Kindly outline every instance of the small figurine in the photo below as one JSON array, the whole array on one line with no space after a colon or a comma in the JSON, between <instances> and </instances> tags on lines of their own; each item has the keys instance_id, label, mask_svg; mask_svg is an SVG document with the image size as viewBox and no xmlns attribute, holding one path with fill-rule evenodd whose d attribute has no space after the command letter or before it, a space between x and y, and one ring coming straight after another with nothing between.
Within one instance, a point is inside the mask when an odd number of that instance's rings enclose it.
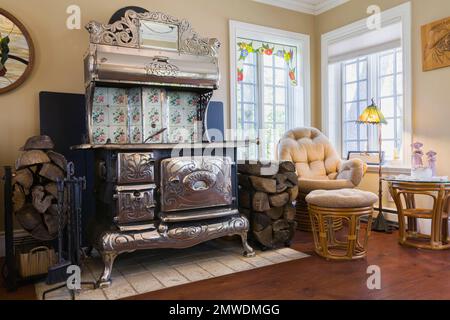
<instances>
[{"instance_id":1,"label":"small figurine","mask_svg":"<svg viewBox=\"0 0 450 320\"><path fill-rule=\"evenodd\" d=\"M428 158L428 165L429 167L432 171L433 177L435 177L437 176L436 172L437 154L435 151L431 150L426 154Z\"/></svg>"},{"instance_id":2,"label":"small figurine","mask_svg":"<svg viewBox=\"0 0 450 320\"><path fill-rule=\"evenodd\" d=\"M424 167L422 157L424 156L424 152L422 151L423 145L423 144L419 142L416 142L411 145L412 149L412 168L414 169Z\"/></svg>"}]
</instances>

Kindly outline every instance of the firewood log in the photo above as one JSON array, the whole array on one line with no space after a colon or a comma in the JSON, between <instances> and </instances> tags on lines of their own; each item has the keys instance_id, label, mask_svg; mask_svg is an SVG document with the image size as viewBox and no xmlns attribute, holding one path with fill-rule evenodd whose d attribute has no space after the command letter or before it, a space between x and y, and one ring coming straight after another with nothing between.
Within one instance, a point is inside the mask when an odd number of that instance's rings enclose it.
<instances>
[{"instance_id":1,"label":"firewood log","mask_svg":"<svg viewBox=\"0 0 450 320\"><path fill-rule=\"evenodd\" d=\"M13 207L13 211L16 212L23 208L25 204L26 200L25 192L24 191L22 186L18 184L15 184L13 187L13 193L12 197Z\"/></svg>"},{"instance_id":2,"label":"firewood log","mask_svg":"<svg viewBox=\"0 0 450 320\"><path fill-rule=\"evenodd\" d=\"M252 215L252 217L251 222L253 230L257 231L261 231L265 229L270 226L272 222L269 216L266 215L261 213L256 213Z\"/></svg>"},{"instance_id":3,"label":"firewood log","mask_svg":"<svg viewBox=\"0 0 450 320\"><path fill-rule=\"evenodd\" d=\"M66 159L63 155L53 151L48 151L47 154L51 161L59 167L64 172L66 172L68 163Z\"/></svg>"},{"instance_id":4,"label":"firewood log","mask_svg":"<svg viewBox=\"0 0 450 320\"><path fill-rule=\"evenodd\" d=\"M295 172L296 170L295 164L293 162L289 161L281 161L279 164L279 171L280 173L284 173Z\"/></svg>"},{"instance_id":5,"label":"firewood log","mask_svg":"<svg viewBox=\"0 0 450 320\"><path fill-rule=\"evenodd\" d=\"M290 198L289 199L290 202L296 201L296 200L298 197L299 191L298 186L294 186L294 187L288 189L287 191L289 195Z\"/></svg>"},{"instance_id":6,"label":"firewood log","mask_svg":"<svg viewBox=\"0 0 450 320\"><path fill-rule=\"evenodd\" d=\"M58 218L57 209L52 209L53 206L57 207L55 206L57 205L52 205L47 212L44 213L44 222L48 231L50 235L56 235L58 231L58 227L59 223Z\"/></svg>"},{"instance_id":7,"label":"firewood log","mask_svg":"<svg viewBox=\"0 0 450 320\"><path fill-rule=\"evenodd\" d=\"M289 220L287 221L292 221L295 219L296 211L296 207L288 204L283 209L283 215L284 219Z\"/></svg>"},{"instance_id":8,"label":"firewood log","mask_svg":"<svg viewBox=\"0 0 450 320\"><path fill-rule=\"evenodd\" d=\"M50 137L45 135L40 135L42 136L35 136L28 138L25 144L21 149L26 151L31 150L50 150L54 148L54 144L51 138Z\"/></svg>"},{"instance_id":9,"label":"firewood log","mask_svg":"<svg viewBox=\"0 0 450 320\"><path fill-rule=\"evenodd\" d=\"M250 223L250 231L249 235L255 240L265 247L270 248L281 246L289 245L295 234L295 229L296 223L294 220L296 213L295 204L298 193L298 180L293 163L281 162L279 168L276 162L278 172L262 173L263 164L259 163L255 165L247 164L239 168L240 201L239 202L241 213L249 217Z\"/></svg>"},{"instance_id":10,"label":"firewood log","mask_svg":"<svg viewBox=\"0 0 450 320\"><path fill-rule=\"evenodd\" d=\"M45 213L48 209L52 203L53 197L52 195L45 195L44 188L43 186L37 186L33 188L32 193L32 203L34 208L40 213Z\"/></svg>"},{"instance_id":11,"label":"firewood log","mask_svg":"<svg viewBox=\"0 0 450 320\"><path fill-rule=\"evenodd\" d=\"M281 219L282 220L277 220L277 221L273 223L272 227L274 232L275 232L287 229L289 228L289 224L287 220Z\"/></svg>"},{"instance_id":12,"label":"firewood log","mask_svg":"<svg viewBox=\"0 0 450 320\"><path fill-rule=\"evenodd\" d=\"M58 194L57 187L56 183L52 182L50 183L48 183L44 188L46 192L54 197L54 199L56 199L58 198ZM66 211L68 204L68 194L67 189L66 187L64 194L63 210Z\"/></svg>"},{"instance_id":13,"label":"firewood log","mask_svg":"<svg viewBox=\"0 0 450 320\"><path fill-rule=\"evenodd\" d=\"M257 192L253 195L252 204L252 209L257 212L263 212L269 210L270 210L271 207L269 201L269 196L265 193L261 192Z\"/></svg>"},{"instance_id":14,"label":"firewood log","mask_svg":"<svg viewBox=\"0 0 450 320\"><path fill-rule=\"evenodd\" d=\"M287 203L289 200L289 194L285 192L285 193L278 194L270 196L269 199L270 205L273 207L282 207L287 204Z\"/></svg>"},{"instance_id":15,"label":"firewood log","mask_svg":"<svg viewBox=\"0 0 450 320\"><path fill-rule=\"evenodd\" d=\"M276 220L280 219L283 215L284 211L284 208L282 207L274 207L269 210L264 212L267 216L269 216L272 220Z\"/></svg>"},{"instance_id":16,"label":"firewood log","mask_svg":"<svg viewBox=\"0 0 450 320\"><path fill-rule=\"evenodd\" d=\"M26 204L25 206L16 212L15 211L15 215L18 221L23 228L28 231L31 231L42 223L41 215L40 215L34 207L30 204Z\"/></svg>"},{"instance_id":17,"label":"firewood log","mask_svg":"<svg viewBox=\"0 0 450 320\"><path fill-rule=\"evenodd\" d=\"M294 172L288 172L283 175L285 175L287 180L293 185L291 186L298 186L298 177L296 173Z\"/></svg>"},{"instance_id":18,"label":"firewood log","mask_svg":"<svg viewBox=\"0 0 450 320\"><path fill-rule=\"evenodd\" d=\"M291 240L292 239L295 232L295 222L290 222L286 220L277 220L273 225L274 240L272 240L276 243L285 243Z\"/></svg>"},{"instance_id":19,"label":"firewood log","mask_svg":"<svg viewBox=\"0 0 450 320\"><path fill-rule=\"evenodd\" d=\"M286 185L287 177L283 174L277 174L276 176L275 174L276 184L276 189L277 193L281 193L287 190L288 186Z\"/></svg>"},{"instance_id":20,"label":"firewood log","mask_svg":"<svg viewBox=\"0 0 450 320\"><path fill-rule=\"evenodd\" d=\"M39 175L51 181L55 182L59 179L63 179L64 177L64 172L57 166L53 164L49 163L45 163L39 172Z\"/></svg>"},{"instance_id":21,"label":"firewood log","mask_svg":"<svg viewBox=\"0 0 450 320\"><path fill-rule=\"evenodd\" d=\"M33 173L28 168L24 168L26 169L19 170L15 172L12 182L12 184L16 184L16 183L22 186L23 190L26 195L29 194L31 188L33 184Z\"/></svg>"},{"instance_id":22,"label":"firewood log","mask_svg":"<svg viewBox=\"0 0 450 320\"><path fill-rule=\"evenodd\" d=\"M287 228L286 230L282 230L275 232L274 233L273 238L273 242L276 243L284 243L288 242L291 237L291 233Z\"/></svg>"},{"instance_id":23,"label":"firewood log","mask_svg":"<svg viewBox=\"0 0 450 320\"><path fill-rule=\"evenodd\" d=\"M267 247L272 248L273 246L273 234L272 227L270 226L260 231L254 231L253 234L258 242Z\"/></svg>"},{"instance_id":24,"label":"firewood log","mask_svg":"<svg viewBox=\"0 0 450 320\"><path fill-rule=\"evenodd\" d=\"M277 185L276 180L255 176L251 176L249 177L251 184L255 190L262 192L269 193L276 193L277 191Z\"/></svg>"},{"instance_id":25,"label":"firewood log","mask_svg":"<svg viewBox=\"0 0 450 320\"><path fill-rule=\"evenodd\" d=\"M31 231L31 233L32 237L41 241L49 241L54 239L54 236L51 235L43 223L41 222L38 226Z\"/></svg>"},{"instance_id":26,"label":"firewood log","mask_svg":"<svg viewBox=\"0 0 450 320\"><path fill-rule=\"evenodd\" d=\"M45 185L45 191L51 195L55 198L57 198L58 197L57 184L53 182L51 183L47 183L49 184Z\"/></svg>"},{"instance_id":27,"label":"firewood log","mask_svg":"<svg viewBox=\"0 0 450 320\"><path fill-rule=\"evenodd\" d=\"M48 157L46 153L40 150L31 150L23 153L20 156L16 161L16 165L15 166L16 170L20 170L25 168L39 164L49 163L50 162L50 158Z\"/></svg>"},{"instance_id":28,"label":"firewood log","mask_svg":"<svg viewBox=\"0 0 450 320\"><path fill-rule=\"evenodd\" d=\"M238 172L249 175L254 176L272 177L274 175L278 172L278 162L269 162L265 163L259 162L257 163L251 163L239 164L238 167Z\"/></svg>"}]
</instances>

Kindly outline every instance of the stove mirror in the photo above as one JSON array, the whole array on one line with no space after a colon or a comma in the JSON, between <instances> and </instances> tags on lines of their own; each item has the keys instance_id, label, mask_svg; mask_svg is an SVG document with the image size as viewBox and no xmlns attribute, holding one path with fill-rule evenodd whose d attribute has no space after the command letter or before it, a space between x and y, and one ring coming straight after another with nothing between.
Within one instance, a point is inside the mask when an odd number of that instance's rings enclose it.
<instances>
[{"instance_id":1,"label":"stove mirror","mask_svg":"<svg viewBox=\"0 0 450 320\"><path fill-rule=\"evenodd\" d=\"M174 24L170 24L154 22L152 21L140 20L140 47L143 48L161 49L166 50L178 51L179 48L178 43L179 33L178 26Z\"/></svg>"}]
</instances>

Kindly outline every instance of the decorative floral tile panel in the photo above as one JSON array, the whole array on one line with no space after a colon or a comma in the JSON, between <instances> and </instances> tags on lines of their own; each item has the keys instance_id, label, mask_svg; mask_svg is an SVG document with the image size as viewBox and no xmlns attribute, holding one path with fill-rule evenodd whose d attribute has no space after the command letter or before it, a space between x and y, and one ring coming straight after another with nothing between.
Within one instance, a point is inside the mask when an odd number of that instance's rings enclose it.
<instances>
[{"instance_id":1,"label":"decorative floral tile panel","mask_svg":"<svg viewBox=\"0 0 450 320\"><path fill-rule=\"evenodd\" d=\"M94 105L92 113L92 121L94 126L105 126L109 124L109 109L107 106L95 105Z\"/></svg>"},{"instance_id":2,"label":"decorative floral tile panel","mask_svg":"<svg viewBox=\"0 0 450 320\"><path fill-rule=\"evenodd\" d=\"M125 126L127 125L128 115L128 109L124 107L110 107L109 116L109 125L112 126Z\"/></svg>"},{"instance_id":3,"label":"decorative floral tile panel","mask_svg":"<svg viewBox=\"0 0 450 320\"><path fill-rule=\"evenodd\" d=\"M109 127L105 126L94 126L93 129L93 143L96 144L105 144L107 141L109 134Z\"/></svg>"},{"instance_id":4,"label":"decorative floral tile panel","mask_svg":"<svg viewBox=\"0 0 450 320\"><path fill-rule=\"evenodd\" d=\"M153 105L160 106L161 104L161 98L162 90L157 88L143 88L143 94L142 92L144 105Z\"/></svg>"},{"instance_id":5,"label":"decorative floral tile panel","mask_svg":"<svg viewBox=\"0 0 450 320\"><path fill-rule=\"evenodd\" d=\"M162 129L163 120L162 109L162 104L161 97L165 94L164 90L155 88L143 88L143 126L144 140L148 143L161 143L163 140L161 134L151 139L147 140L148 138Z\"/></svg>"},{"instance_id":6,"label":"decorative floral tile panel","mask_svg":"<svg viewBox=\"0 0 450 320\"><path fill-rule=\"evenodd\" d=\"M127 94L128 98L128 105L137 107L138 106L140 107L142 103L141 102L142 99L141 98L142 93L141 88L131 88L133 89L129 89Z\"/></svg>"},{"instance_id":7,"label":"decorative floral tile panel","mask_svg":"<svg viewBox=\"0 0 450 320\"><path fill-rule=\"evenodd\" d=\"M114 106L121 107L126 107L128 104L127 89L119 88L108 88L108 98L110 107Z\"/></svg>"},{"instance_id":8,"label":"decorative floral tile panel","mask_svg":"<svg viewBox=\"0 0 450 320\"><path fill-rule=\"evenodd\" d=\"M168 138L169 142L174 143L183 143L195 141L195 129L197 118L197 109L200 101L199 94L188 92L182 92L170 91L167 93L168 99L168 121L169 119Z\"/></svg>"},{"instance_id":9,"label":"decorative floral tile panel","mask_svg":"<svg viewBox=\"0 0 450 320\"><path fill-rule=\"evenodd\" d=\"M136 143L138 144L143 142L142 137L142 127L131 127L130 130L130 143Z\"/></svg>"},{"instance_id":10,"label":"decorative floral tile panel","mask_svg":"<svg viewBox=\"0 0 450 320\"><path fill-rule=\"evenodd\" d=\"M94 105L101 105L105 106L108 105L108 88L97 87L95 89L93 101Z\"/></svg>"},{"instance_id":11,"label":"decorative floral tile panel","mask_svg":"<svg viewBox=\"0 0 450 320\"><path fill-rule=\"evenodd\" d=\"M127 127L125 126L110 126L109 131L109 138L111 139L111 143L116 144L123 144L128 143L128 136Z\"/></svg>"}]
</instances>

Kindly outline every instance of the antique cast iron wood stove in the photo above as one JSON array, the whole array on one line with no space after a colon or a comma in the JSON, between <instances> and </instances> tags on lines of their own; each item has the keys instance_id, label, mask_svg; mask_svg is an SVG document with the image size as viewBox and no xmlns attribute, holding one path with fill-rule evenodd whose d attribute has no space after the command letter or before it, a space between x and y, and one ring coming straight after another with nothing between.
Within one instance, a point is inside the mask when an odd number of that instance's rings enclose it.
<instances>
[{"instance_id":1,"label":"antique cast iron wood stove","mask_svg":"<svg viewBox=\"0 0 450 320\"><path fill-rule=\"evenodd\" d=\"M245 256L253 256L255 251L247 244L248 220L237 211L236 152L239 142L207 143L204 117L211 97L219 82L218 51L220 45L217 39L200 38L191 28L189 22L154 12L137 13L128 9L120 21L107 25L91 21L87 27L90 34L90 46L85 59L88 135L88 143L74 148L80 150L92 150L95 155L96 180L95 184L96 214L88 234L93 245L101 252L104 263L104 271L99 281L99 286L108 286L111 281L112 266L116 257L122 253L154 248L187 248L208 240L231 235L241 235Z\"/></svg>"}]
</instances>

